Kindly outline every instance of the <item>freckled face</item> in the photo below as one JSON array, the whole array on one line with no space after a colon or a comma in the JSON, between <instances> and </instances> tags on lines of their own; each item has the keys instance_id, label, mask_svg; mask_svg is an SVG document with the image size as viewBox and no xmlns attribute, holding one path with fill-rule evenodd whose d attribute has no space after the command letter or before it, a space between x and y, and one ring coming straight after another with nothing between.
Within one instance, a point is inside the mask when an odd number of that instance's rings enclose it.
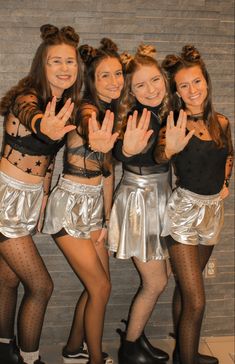
<instances>
[{"instance_id":1,"label":"freckled face","mask_svg":"<svg viewBox=\"0 0 235 364\"><path fill-rule=\"evenodd\" d=\"M102 60L98 65L95 72L95 85L98 96L100 99L106 102L110 102L114 99L119 98L124 84L124 79L122 70L122 66L118 59L109 57Z\"/></svg>"},{"instance_id":2,"label":"freckled face","mask_svg":"<svg viewBox=\"0 0 235 364\"><path fill-rule=\"evenodd\" d=\"M65 89L70 88L75 82L77 77L78 71L78 67L75 48L69 45L65 44L61 44L49 47L46 61L46 76L50 86L53 96L61 97Z\"/></svg>"},{"instance_id":3,"label":"freckled face","mask_svg":"<svg viewBox=\"0 0 235 364\"><path fill-rule=\"evenodd\" d=\"M144 105L154 107L160 105L164 97L166 92L166 88L163 76L159 70L155 65L143 65L133 74L131 88L134 95L139 102Z\"/></svg>"},{"instance_id":4,"label":"freckled face","mask_svg":"<svg viewBox=\"0 0 235 364\"><path fill-rule=\"evenodd\" d=\"M206 80L203 75L201 68L198 66L194 66L189 68L184 68L175 74L175 79L177 91L182 98L185 104L187 109L193 114L203 112L204 106L204 102L206 98L208 93L207 88L207 84Z\"/></svg>"}]
</instances>

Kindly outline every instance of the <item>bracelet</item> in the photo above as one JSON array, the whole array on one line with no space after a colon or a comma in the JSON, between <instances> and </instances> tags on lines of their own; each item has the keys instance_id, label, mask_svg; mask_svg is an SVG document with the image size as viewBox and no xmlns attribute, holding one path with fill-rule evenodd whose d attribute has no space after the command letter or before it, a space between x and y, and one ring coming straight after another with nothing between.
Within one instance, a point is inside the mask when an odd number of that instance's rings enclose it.
<instances>
[{"instance_id":1,"label":"bracelet","mask_svg":"<svg viewBox=\"0 0 235 364\"><path fill-rule=\"evenodd\" d=\"M228 189L230 181L229 178L225 178L224 183L224 184Z\"/></svg>"}]
</instances>

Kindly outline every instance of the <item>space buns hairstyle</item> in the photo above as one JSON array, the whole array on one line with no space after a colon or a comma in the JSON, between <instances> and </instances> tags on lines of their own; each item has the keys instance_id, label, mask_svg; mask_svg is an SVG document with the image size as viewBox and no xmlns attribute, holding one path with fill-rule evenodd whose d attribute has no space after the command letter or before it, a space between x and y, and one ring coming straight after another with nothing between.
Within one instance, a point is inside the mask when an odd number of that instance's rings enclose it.
<instances>
[{"instance_id":1,"label":"space buns hairstyle","mask_svg":"<svg viewBox=\"0 0 235 364\"><path fill-rule=\"evenodd\" d=\"M79 43L79 36L75 31L73 27L69 26L65 26L60 29L57 27L53 25L49 24L45 24L40 27L41 35L42 40L46 43L50 44L51 43L53 44L56 38L57 39L58 38L62 40L65 40L70 43L77 48Z\"/></svg>"},{"instance_id":2,"label":"space buns hairstyle","mask_svg":"<svg viewBox=\"0 0 235 364\"><path fill-rule=\"evenodd\" d=\"M110 39L108 38L102 38L100 42L100 47L96 48L91 46L87 44L85 44L79 47L79 52L84 64L88 66L95 60L106 55L112 57L112 56L117 57L119 58L117 45Z\"/></svg>"},{"instance_id":3,"label":"space buns hairstyle","mask_svg":"<svg viewBox=\"0 0 235 364\"><path fill-rule=\"evenodd\" d=\"M143 44L142 44L137 48L136 55L148 56L153 58L156 57L157 52L155 47L151 45Z\"/></svg>"},{"instance_id":4,"label":"space buns hairstyle","mask_svg":"<svg viewBox=\"0 0 235 364\"><path fill-rule=\"evenodd\" d=\"M170 74L174 74L179 67L184 64L185 65L189 66L198 65L204 66L204 63L199 52L195 46L191 45L185 45L182 49L180 55L172 54L167 55L163 61L162 66L167 73Z\"/></svg>"}]
</instances>

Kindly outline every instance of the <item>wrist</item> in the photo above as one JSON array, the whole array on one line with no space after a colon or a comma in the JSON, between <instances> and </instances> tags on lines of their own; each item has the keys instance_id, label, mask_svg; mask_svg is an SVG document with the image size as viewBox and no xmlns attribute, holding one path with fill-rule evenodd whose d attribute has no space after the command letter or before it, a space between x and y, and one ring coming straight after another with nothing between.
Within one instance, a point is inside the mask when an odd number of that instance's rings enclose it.
<instances>
[{"instance_id":1,"label":"wrist","mask_svg":"<svg viewBox=\"0 0 235 364\"><path fill-rule=\"evenodd\" d=\"M124 156L128 157L132 157L134 154L129 153L125 151L124 147L122 147L122 152L124 155Z\"/></svg>"},{"instance_id":2,"label":"wrist","mask_svg":"<svg viewBox=\"0 0 235 364\"><path fill-rule=\"evenodd\" d=\"M174 150L166 148L165 149L165 154L168 159L169 159L175 154L176 154Z\"/></svg>"}]
</instances>

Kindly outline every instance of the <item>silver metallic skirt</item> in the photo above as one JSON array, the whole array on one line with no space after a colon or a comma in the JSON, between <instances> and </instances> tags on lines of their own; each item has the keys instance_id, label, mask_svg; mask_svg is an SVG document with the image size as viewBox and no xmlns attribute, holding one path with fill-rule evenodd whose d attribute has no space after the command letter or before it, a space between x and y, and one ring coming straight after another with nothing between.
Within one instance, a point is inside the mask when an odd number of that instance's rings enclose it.
<instances>
[{"instance_id":1,"label":"silver metallic skirt","mask_svg":"<svg viewBox=\"0 0 235 364\"><path fill-rule=\"evenodd\" d=\"M24 183L13 178L0 171L0 232L5 236L9 238L15 238L24 236L35 233L37 224L39 217L43 196L43 183L35 184Z\"/></svg>"},{"instance_id":2,"label":"silver metallic skirt","mask_svg":"<svg viewBox=\"0 0 235 364\"><path fill-rule=\"evenodd\" d=\"M74 237L89 239L90 237L90 232L101 229L103 221L103 190L102 185L95 186L82 184L61 177L57 185L51 193L48 200L42 233L55 234L64 228L68 234Z\"/></svg>"},{"instance_id":3,"label":"silver metallic skirt","mask_svg":"<svg viewBox=\"0 0 235 364\"><path fill-rule=\"evenodd\" d=\"M185 189L177 188L172 194L168 202L164 219L164 226L162 236L171 235L175 241L185 244L194 245L202 244L205 245L215 245L219 241L221 229L223 225L224 217L223 201L219 195L220 194L212 195L200 195Z\"/></svg>"},{"instance_id":4,"label":"silver metallic skirt","mask_svg":"<svg viewBox=\"0 0 235 364\"><path fill-rule=\"evenodd\" d=\"M160 260L165 259L168 255L164 240L160 235L161 234L164 214L166 204L171 192L169 184L169 176L168 172L166 173L146 175L138 175L125 171L122 179L115 193L114 202L111 213L108 234L108 246L111 251L116 252L116 257L122 259L126 259L131 257L135 257L144 262L151 260Z\"/></svg>"}]
</instances>

